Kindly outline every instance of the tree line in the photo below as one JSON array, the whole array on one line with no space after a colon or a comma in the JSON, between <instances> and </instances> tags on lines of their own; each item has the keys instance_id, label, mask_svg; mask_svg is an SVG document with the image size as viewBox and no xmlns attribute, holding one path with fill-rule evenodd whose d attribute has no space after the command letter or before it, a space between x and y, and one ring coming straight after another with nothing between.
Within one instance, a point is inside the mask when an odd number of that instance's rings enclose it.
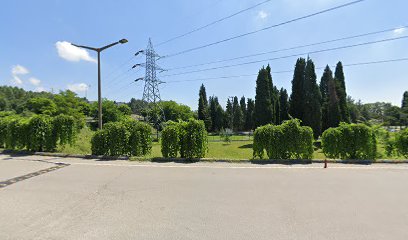
<instances>
[{"instance_id":1,"label":"tree line","mask_svg":"<svg viewBox=\"0 0 408 240\"><path fill-rule=\"evenodd\" d=\"M287 90L283 88L279 89L273 83L271 67L269 66L260 68L256 81L256 92L255 99L241 97L240 100L237 96L227 99L225 111L216 96L207 97L205 86L202 84L199 91L199 95L197 116L199 120L203 120L208 131L217 132L224 128L228 128L237 131L246 131L253 130L260 126L271 124L280 125L283 121L295 118L301 120L302 125L312 127L314 138L318 138L325 130L334 127L338 127L341 122L350 123L358 123L362 122L398 126L408 126L408 91L404 93L402 107L394 106L388 103L382 103L364 104L360 101L356 102L347 94L345 77L342 62L337 63L334 73L327 64L318 84L314 62L310 57L297 59L293 74L291 95L289 97Z\"/></svg>"}]
</instances>

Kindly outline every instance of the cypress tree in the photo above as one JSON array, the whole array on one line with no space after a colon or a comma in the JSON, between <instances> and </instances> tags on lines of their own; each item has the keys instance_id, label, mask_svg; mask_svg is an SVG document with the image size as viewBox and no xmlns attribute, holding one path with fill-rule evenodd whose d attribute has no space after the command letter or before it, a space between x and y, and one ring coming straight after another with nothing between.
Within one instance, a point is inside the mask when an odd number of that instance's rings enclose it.
<instances>
[{"instance_id":1,"label":"cypress tree","mask_svg":"<svg viewBox=\"0 0 408 240\"><path fill-rule=\"evenodd\" d=\"M272 114L271 123L277 124L276 123L277 119L276 118L276 111L275 113L276 105L276 97L274 93L274 89L272 76L271 69L270 65L268 63L268 65L266 68L266 69L268 73L268 91L271 99L270 102L271 102Z\"/></svg>"},{"instance_id":2,"label":"cypress tree","mask_svg":"<svg viewBox=\"0 0 408 240\"><path fill-rule=\"evenodd\" d=\"M274 124L278 125L281 124L282 119L281 121L280 110L280 98L279 94L280 94L278 89L277 89L275 85L272 90L272 100L274 108Z\"/></svg>"},{"instance_id":3,"label":"cypress tree","mask_svg":"<svg viewBox=\"0 0 408 240\"><path fill-rule=\"evenodd\" d=\"M294 118L303 119L304 101L304 95L303 86L305 78L305 70L306 62L304 58L299 58L296 63L292 82L292 92L290 98L290 106L289 111L290 115Z\"/></svg>"},{"instance_id":4,"label":"cypress tree","mask_svg":"<svg viewBox=\"0 0 408 240\"><path fill-rule=\"evenodd\" d=\"M309 57L306 64L305 73L305 78L303 86L304 96L304 100L303 117L301 120L303 121L303 125L312 127L314 133L314 137L317 139L321 133L321 94L319 88L317 84L316 79L315 67L313 62Z\"/></svg>"},{"instance_id":5,"label":"cypress tree","mask_svg":"<svg viewBox=\"0 0 408 240\"><path fill-rule=\"evenodd\" d=\"M403 97L401 108L401 117L400 115L401 122L403 125L408 126L408 91L405 91Z\"/></svg>"},{"instance_id":6,"label":"cypress tree","mask_svg":"<svg viewBox=\"0 0 408 240\"><path fill-rule=\"evenodd\" d=\"M233 129L234 131L238 131L242 130L243 124L243 116L241 108L238 101L238 97L235 96L233 102Z\"/></svg>"},{"instance_id":7,"label":"cypress tree","mask_svg":"<svg viewBox=\"0 0 408 240\"><path fill-rule=\"evenodd\" d=\"M233 107L231 102L229 98L227 101L226 110L223 117L224 123L224 128L232 129L233 125L232 125Z\"/></svg>"},{"instance_id":8,"label":"cypress tree","mask_svg":"<svg viewBox=\"0 0 408 240\"><path fill-rule=\"evenodd\" d=\"M403 95L403 98L401 108L404 109L408 108L408 91L405 91Z\"/></svg>"},{"instance_id":9,"label":"cypress tree","mask_svg":"<svg viewBox=\"0 0 408 240\"><path fill-rule=\"evenodd\" d=\"M211 122L211 118L209 113L208 102L206 92L206 90L203 84L202 84L199 91L199 95L198 114L198 118L199 120L203 120L206 126L207 131L210 131L211 126L212 126Z\"/></svg>"},{"instance_id":10,"label":"cypress tree","mask_svg":"<svg viewBox=\"0 0 408 240\"><path fill-rule=\"evenodd\" d=\"M347 102L347 97L345 81L345 76L344 74L342 62L338 62L336 66L335 74L335 78L337 94L339 99L340 112L341 116L341 121L349 123L350 121L350 116L348 107Z\"/></svg>"},{"instance_id":11,"label":"cypress tree","mask_svg":"<svg viewBox=\"0 0 408 240\"><path fill-rule=\"evenodd\" d=\"M254 128L254 124L253 115L255 107L255 103L253 99L248 98L247 101L247 111L245 123L245 130L253 130Z\"/></svg>"},{"instance_id":12,"label":"cypress tree","mask_svg":"<svg viewBox=\"0 0 408 240\"><path fill-rule=\"evenodd\" d=\"M246 115L247 113L246 100L244 96L242 96L240 100L240 105L243 117L243 128L245 124Z\"/></svg>"},{"instance_id":13,"label":"cypress tree","mask_svg":"<svg viewBox=\"0 0 408 240\"><path fill-rule=\"evenodd\" d=\"M270 78L268 77L269 73L264 67L259 72L256 83L255 107L253 116L254 120L255 127L257 127L272 123L273 115L270 92L269 89L269 84Z\"/></svg>"},{"instance_id":14,"label":"cypress tree","mask_svg":"<svg viewBox=\"0 0 408 240\"><path fill-rule=\"evenodd\" d=\"M341 115L340 114L339 99L336 92L336 85L334 79L330 79L328 83L328 89L327 106L328 104L327 111L327 128L334 127L338 127L338 126L340 122Z\"/></svg>"},{"instance_id":15,"label":"cypress tree","mask_svg":"<svg viewBox=\"0 0 408 240\"><path fill-rule=\"evenodd\" d=\"M285 121L290 119L289 114L289 109L288 94L286 90L287 89L281 88L279 95L280 96L279 100L280 106L280 118L281 122Z\"/></svg>"},{"instance_id":16,"label":"cypress tree","mask_svg":"<svg viewBox=\"0 0 408 240\"><path fill-rule=\"evenodd\" d=\"M209 98L209 106L211 121L212 124L211 131L216 132L214 131L219 131L222 127L222 118L223 112L222 108L219 103L218 98L214 96L213 96ZM220 107L222 111L220 115L219 107Z\"/></svg>"},{"instance_id":17,"label":"cypress tree","mask_svg":"<svg viewBox=\"0 0 408 240\"><path fill-rule=\"evenodd\" d=\"M333 74L329 66L326 66L320 84L320 90L322 97L322 102L321 100L322 108L322 132L331 127L336 127L340 124L341 118L339 104L339 98L338 94L335 80L333 78Z\"/></svg>"}]
</instances>

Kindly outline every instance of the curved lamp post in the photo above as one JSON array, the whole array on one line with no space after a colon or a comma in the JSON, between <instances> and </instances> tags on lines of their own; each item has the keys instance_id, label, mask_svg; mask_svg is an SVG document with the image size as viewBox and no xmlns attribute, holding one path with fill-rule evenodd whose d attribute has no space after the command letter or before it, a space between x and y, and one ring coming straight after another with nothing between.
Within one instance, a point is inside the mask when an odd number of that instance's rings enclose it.
<instances>
[{"instance_id":1,"label":"curved lamp post","mask_svg":"<svg viewBox=\"0 0 408 240\"><path fill-rule=\"evenodd\" d=\"M102 129L102 106L101 87L101 70L100 57L100 53L106 49L107 49L120 43L121 44L127 43L129 41L126 39L122 39L117 42L115 42L100 48L95 48L86 46L78 45L71 43L73 46L90 50L95 51L97 52L98 58L98 128L101 129Z\"/></svg>"}]
</instances>

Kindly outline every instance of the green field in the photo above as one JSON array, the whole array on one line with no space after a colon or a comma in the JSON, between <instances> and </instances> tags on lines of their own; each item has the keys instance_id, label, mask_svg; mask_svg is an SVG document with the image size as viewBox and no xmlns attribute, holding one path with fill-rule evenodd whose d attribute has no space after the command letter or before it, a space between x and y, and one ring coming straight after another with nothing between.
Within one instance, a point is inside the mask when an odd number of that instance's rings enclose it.
<instances>
[{"instance_id":1,"label":"green field","mask_svg":"<svg viewBox=\"0 0 408 240\"><path fill-rule=\"evenodd\" d=\"M245 140L249 136L233 136L234 141L230 143L226 143L222 142L218 136L210 136L208 146L209 150L205 158L222 159L238 160L247 159L252 159L252 140ZM81 129L81 131L75 144L71 146L69 145L63 147L59 147L56 151L69 154L82 154L87 155L91 154L91 144L90 142L92 134L91 130L87 128ZM154 141L153 145L152 152L149 156L146 156L146 158L161 158L162 156L160 148L160 143ZM378 144L379 159L389 159L385 153L384 146ZM314 159L325 159L325 155L323 153L321 149L317 149L314 153ZM405 159L400 156L393 156L392 159L399 160Z\"/></svg>"}]
</instances>

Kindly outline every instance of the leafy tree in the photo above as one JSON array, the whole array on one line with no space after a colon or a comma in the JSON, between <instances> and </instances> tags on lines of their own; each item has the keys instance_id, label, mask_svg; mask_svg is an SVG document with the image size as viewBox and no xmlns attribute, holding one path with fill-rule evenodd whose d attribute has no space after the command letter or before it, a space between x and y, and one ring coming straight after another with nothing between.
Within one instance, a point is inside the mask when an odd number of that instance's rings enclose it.
<instances>
[{"instance_id":1,"label":"leafy tree","mask_svg":"<svg viewBox=\"0 0 408 240\"><path fill-rule=\"evenodd\" d=\"M124 115L129 116L133 113L132 112L131 108L127 105L121 104L123 105L118 106L118 110Z\"/></svg>"},{"instance_id":2,"label":"leafy tree","mask_svg":"<svg viewBox=\"0 0 408 240\"><path fill-rule=\"evenodd\" d=\"M54 101L48 98L40 97L36 97L38 98L32 98L27 101L27 108L31 111L37 114L46 114L51 116L57 113L57 107Z\"/></svg>"},{"instance_id":3,"label":"leafy tree","mask_svg":"<svg viewBox=\"0 0 408 240\"><path fill-rule=\"evenodd\" d=\"M163 110L166 121L177 121L181 120L186 121L189 119L194 117L194 115L190 107L187 106L182 104L179 104L174 101L163 101L159 103L161 107Z\"/></svg>"},{"instance_id":4,"label":"leafy tree","mask_svg":"<svg viewBox=\"0 0 408 240\"><path fill-rule=\"evenodd\" d=\"M247 100L247 112L245 122L245 130L253 130L255 128L253 116L254 111L255 107L255 103L253 99L249 98Z\"/></svg>"},{"instance_id":5,"label":"leafy tree","mask_svg":"<svg viewBox=\"0 0 408 240\"><path fill-rule=\"evenodd\" d=\"M270 93L269 89L270 83L269 73L267 69L263 68L259 71L256 83L255 109L253 115L255 127L262 126L273 122L273 110L272 106Z\"/></svg>"},{"instance_id":6,"label":"leafy tree","mask_svg":"<svg viewBox=\"0 0 408 240\"><path fill-rule=\"evenodd\" d=\"M342 62L338 62L335 72L335 78L337 90L337 94L339 98L339 104L341 117L341 121L349 123L350 122L350 118L349 113L347 102L347 95L346 90L345 79Z\"/></svg>"},{"instance_id":7,"label":"leafy tree","mask_svg":"<svg viewBox=\"0 0 408 240\"><path fill-rule=\"evenodd\" d=\"M117 122L123 119L124 115L119 109L115 102L105 99L104 99L102 103L102 118L103 124L105 124L111 122ZM91 114L94 119L98 119L98 103L94 102L91 107Z\"/></svg>"},{"instance_id":8,"label":"leafy tree","mask_svg":"<svg viewBox=\"0 0 408 240\"><path fill-rule=\"evenodd\" d=\"M209 114L208 103L206 92L206 90L203 84L202 84L199 91L199 95L198 112L198 119L204 121L207 130L209 130L211 127L211 119Z\"/></svg>"},{"instance_id":9,"label":"leafy tree","mask_svg":"<svg viewBox=\"0 0 408 240\"><path fill-rule=\"evenodd\" d=\"M292 117L295 118L303 120L303 117L305 109L305 101L304 97L305 93L304 91L305 73L306 62L304 58L299 58L296 63L292 82L292 92L290 98L290 107L289 112Z\"/></svg>"},{"instance_id":10,"label":"leafy tree","mask_svg":"<svg viewBox=\"0 0 408 240\"><path fill-rule=\"evenodd\" d=\"M313 129L314 137L317 139L321 133L321 96L319 88L316 82L316 78L315 67L313 61L309 58L306 65L305 72L305 78L303 86L304 98L304 103L303 116L302 121L305 126L309 126Z\"/></svg>"},{"instance_id":11,"label":"leafy tree","mask_svg":"<svg viewBox=\"0 0 408 240\"><path fill-rule=\"evenodd\" d=\"M7 108L7 100L3 97L0 96L0 111L5 111Z\"/></svg>"},{"instance_id":12,"label":"leafy tree","mask_svg":"<svg viewBox=\"0 0 408 240\"><path fill-rule=\"evenodd\" d=\"M364 121L362 119L362 115L360 111L361 107L357 104L355 102L350 96L347 97L347 101L350 117L350 119L352 123L356 123L360 121Z\"/></svg>"},{"instance_id":13,"label":"leafy tree","mask_svg":"<svg viewBox=\"0 0 408 240\"><path fill-rule=\"evenodd\" d=\"M143 108L144 110L148 104L142 100L133 98L131 98L130 102L128 104L134 114L141 115L142 115Z\"/></svg>"},{"instance_id":14,"label":"leafy tree","mask_svg":"<svg viewBox=\"0 0 408 240\"><path fill-rule=\"evenodd\" d=\"M242 130L243 124L243 114L240 106L238 101L238 97L235 96L233 102L233 129L234 131L238 131Z\"/></svg>"},{"instance_id":15,"label":"leafy tree","mask_svg":"<svg viewBox=\"0 0 408 240\"><path fill-rule=\"evenodd\" d=\"M287 89L281 88L279 95L280 96L279 100L280 108L279 107L280 113L280 121L282 122L290 119L289 112L289 107L288 94L286 90Z\"/></svg>"}]
</instances>

